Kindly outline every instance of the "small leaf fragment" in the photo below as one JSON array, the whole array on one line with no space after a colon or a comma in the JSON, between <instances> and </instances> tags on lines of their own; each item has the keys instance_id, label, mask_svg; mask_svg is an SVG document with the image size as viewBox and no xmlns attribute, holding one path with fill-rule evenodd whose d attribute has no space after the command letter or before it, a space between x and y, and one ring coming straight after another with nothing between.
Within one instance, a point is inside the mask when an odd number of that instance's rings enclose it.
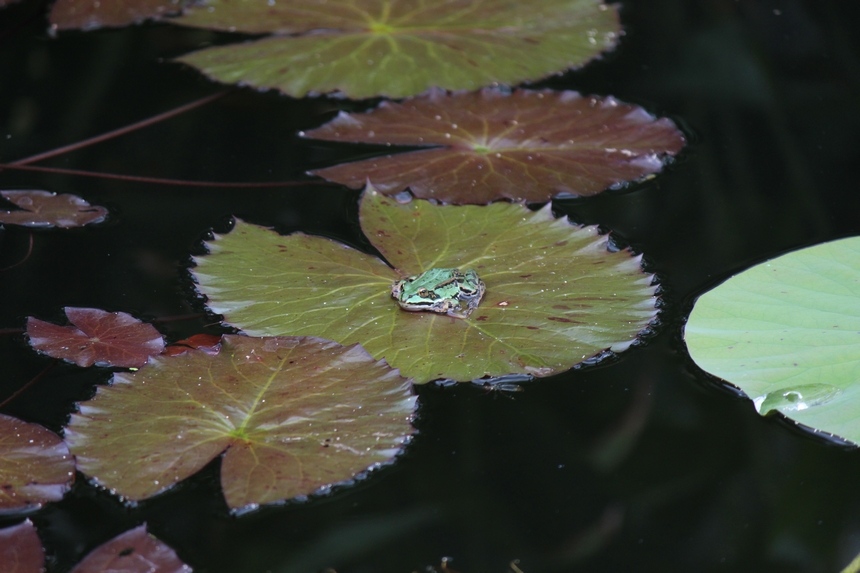
<instances>
[{"instance_id":1,"label":"small leaf fragment","mask_svg":"<svg viewBox=\"0 0 860 573\"><path fill-rule=\"evenodd\" d=\"M1 196L22 209L11 211L0 211L0 223L21 225L31 227L50 227L71 228L103 221L108 213L106 208L99 206L93 206L80 197L70 194L57 194L40 190L8 190L0 192Z\"/></svg>"},{"instance_id":2,"label":"small leaf fragment","mask_svg":"<svg viewBox=\"0 0 860 573\"><path fill-rule=\"evenodd\" d=\"M702 369L739 387L750 397L759 413L778 412L804 425L860 444L860 237L851 237L797 250L747 269L699 297L685 327L685 339L691 357Z\"/></svg>"},{"instance_id":3,"label":"small leaf fragment","mask_svg":"<svg viewBox=\"0 0 860 573\"><path fill-rule=\"evenodd\" d=\"M87 0L57 0L54 4L49 15L49 21L52 27L59 30L76 29L91 30L106 26L113 27L122 26L146 20L180 12L186 1L174 0L105 0L101 1Z\"/></svg>"},{"instance_id":4,"label":"small leaf fragment","mask_svg":"<svg viewBox=\"0 0 860 573\"><path fill-rule=\"evenodd\" d=\"M73 326L61 326L29 317L27 324L27 334L33 348L54 358L66 360L82 367L88 367L94 365L136 368L144 365L149 357L161 353L164 347L163 336L152 326L122 312L108 312L101 309L66 307L65 312Z\"/></svg>"},{"instance_id":5,"label":"small leaf fragment","mask_svg":"<svg viewBox=\"0 0 860 573\"><path fill-rule=\"evenodd\" d=\"M212 355L217 355L220 351L221 335L200 334L196 334L186 339L179 340L164 349L163 354L167 356L176 356L187 352L192 349L197 349Z\"/></svg>"},{"instance_id":6,"label":"small leaf fragment","mask_svg":"<svg viewBox=\"0 0 860 573\"><path fill-rule=\"evenodd\" d=\"M668 118L656 118L640 108L611 98L583 97L575 92L517 90L510 94L489 88L479 92L447 94L438 90L400 103L386 102L367 113L341 114L324 126L305 133L306 137L343 142L420 146L435 146L431 149L390 155L311 171L314 175L358 189L370 180L378 191L392 196L408 188L415 196L458 204L482 204L501 199L542 203L560 194L590 196L615 185L635 180L660 170L664 162L683 148L685 137Z\"/></svg>"},{"instance_id":7,"label":"small leaf fragment","mask_svg":"<svg viewBox=\"0 0 860 573\"><path fill-rule=\"evenodd\" d=\"M61 438L40 425L26 422L10 416L0 414L0 513L37 509L44 503L60 500L73 482L75 463L69 452L68 448Z\"/></svg>"},{"instance_id":8,"label":"small leaf fragment","mask_svg":"<svg viewBox=\"0 0 860 573\"><path fill-rule=\"evenodd\" d=\"M144 524L122 534L96 548L89 554L70 573L191 573L192 569L181 561L172 549L148 533Z\"/></svg>"},{"instance_id":9,"label":"small leaf fragment","mask_svg":"<svg viewBox=\"0 0 860 573\"><path fill-rule=\"evenodd\" d=\"M227 503L235 510L309 494L353 478L360 473L392 460L412 433L411 423L415 401L407 381L382 361L376 361L359 346L344 347L326 340L300 337L253 338L226 334L222 339L220 354L213 356L196 349L175 357L158 356L134 374L116 374L110 387L100 387L95 398L81 404L66 430L66 440L77 459L79 469L122 496L136 501L155 495L193 474L223 452L221 481Z\"/></svg>"},{"instance_id":10,"label":"small leaf fragment","mask_svg":"<svg viewBox=\"0 0 860 573\"><path fill-rule=\"evenodd\" d=\"M420 2L401 0L292 0L288 2L268 0L203 0L171 22L191 26L244 33L273 35L254 41L208 48L183 56L178 61L194 66L217 81L277 89L294 97L335 92L354 99L382 96L398 98L419 94L432 87L474 90L494 83L511 84L537 80L565 70L579 67L616 44L620 31L617 9L601 0L542 0L538 3L525 3L512 0L427 0Z\"/></svg>"},{"instance_id":11,"label":"small leaf fragment","mask_svg":"<svg viewBox=\"0 0 860 573\"><path fill-rule=\"evenodd\" d=\"M44 565L45 557L41 541L31 521L28 519L17 525L0 529L0 563L3 573L44 573Z\"/></svg>"}]
</instances>

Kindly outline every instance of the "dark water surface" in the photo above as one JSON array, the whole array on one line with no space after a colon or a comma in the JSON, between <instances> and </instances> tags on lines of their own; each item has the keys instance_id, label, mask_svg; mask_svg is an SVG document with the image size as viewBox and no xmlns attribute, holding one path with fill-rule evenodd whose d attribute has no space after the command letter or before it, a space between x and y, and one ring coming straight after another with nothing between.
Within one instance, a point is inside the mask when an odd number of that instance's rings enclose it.
<instances>
[{"instance_id":1,"label":"dark water surface","mask_svg":"<svg viewBox=\"0 0 860 573\"><path fill-rule=\"evenodd\" d=\"M353 486L338 488L332 494L236 517L229 514L219 491L217 462L167 494L130 508L82 478L63 500L32 515L51 558L50 572L64 572L95 546L142 521L199 573L311 572L332 566L340 573L409 573L449 556L460 573L502 573L513 558L526 573L574 571L603 572L834 572L860 551L860 453L809 437L778 418L760 418L749 401L721 388L690 362L680 336L683 319L696 295L749 265L798 247L860 233L860 33L860 3L841 0L655 0L621 2L626 34L616 52L582 70L538 85L617 97L680 121L692 141L678 161L655 179L593 198L558 201L555 210L577 222L601 225L638 251L664 284L662 324L654 338L608 364L539 380L517 393L488 392L472 385L420 388L419 433L400 460ZM326 235L369 250L357 224L357 192L319 183L279 189L220 189L167 186L8 171L0 173L0 189L37 188L80 195L112 211L110 222L90 229L36 231L34 254L25 264L0 274L0 328L23 327L26 315L60 322L62 306L91 306L152 319L200 311L185 270L210 229L225 230L230 214L280 230ZM0 161L10 161L125 125L219 90L194 71L163 61L224 36L160 25L48 37L37 1L0 11ZM313 181L302 172L379 150L298 139L297 131L318 126L340 109L363 109L375 103L324 99L299 100L243 89L196 111L138 132L44 162L59 167L174 178L221 181ZM87 399L111 374L63 365L2 411L59 431L76 401ZM29 350L21 336L0 337L0 399L7 397L50 362ZM14 263L26 253L29 231L9 226L0 235L0 268ZM171 341L199 332L224 332L204 318L158 325ZM21 519L2 518L0 527Z\"/></svg>"}]
</instances>

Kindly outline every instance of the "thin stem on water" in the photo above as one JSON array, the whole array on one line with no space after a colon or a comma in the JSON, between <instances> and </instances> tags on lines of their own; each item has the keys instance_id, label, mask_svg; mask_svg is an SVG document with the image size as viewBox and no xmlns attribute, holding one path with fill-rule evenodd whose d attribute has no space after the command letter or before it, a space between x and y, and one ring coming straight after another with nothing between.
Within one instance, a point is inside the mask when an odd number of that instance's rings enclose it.
<instances>
[{"instance_id":1,"label":"thin stem on water","mask_svg":"<svg viewBox=\"0 0 860 573\"><path fill-rule=\"evenodd\" d=\"M14 268L22 264L27 261L30 257L33 251L34 241L34 235L31 230L29 233L29 244L27 252L25 256L19 261L15 263L0 270L0 272L4 272Z\"/></svg>"},{"instance_id":2,"label":"thin stem on water","mask_svg":"<svg viewBox=\"0 0 860 573\"><path fill-rule=\"evenodd\" d=\"M2 402L0 402L0 409L1 409L16 398L52 370L59 361L55 359L44 369L38 374L10 396Z\"/></svg>"},{"instance_id":3,"label":"thin stem on water","mask_svg":"<svg viewBox=\"0 0 860 573\"><path fill-rule=\"evenodd\" d=\"M224 96L228 91L222 91L149 118L109 132L71 144L28 157L14 161L3 167L15 165L25 165L59 155L120 136L154 124L199 107Z\"/></svg>"},{"instance_id":4,"label":"thin stem on water","mask_svg":"<svg viewBox=\"0 0 860 573\"><path fill-rule=\"evenodd\" d=\"M329 184L324 181L256 182L220 182L204 181L182 180L96 172L70 169L24 165L6 164L0 164L0 172L4 169L54 173L77 176L120 180L133 182L182 186L231 188L263 188L286 187L305 185Z\"/></svg>"}]
</instances>

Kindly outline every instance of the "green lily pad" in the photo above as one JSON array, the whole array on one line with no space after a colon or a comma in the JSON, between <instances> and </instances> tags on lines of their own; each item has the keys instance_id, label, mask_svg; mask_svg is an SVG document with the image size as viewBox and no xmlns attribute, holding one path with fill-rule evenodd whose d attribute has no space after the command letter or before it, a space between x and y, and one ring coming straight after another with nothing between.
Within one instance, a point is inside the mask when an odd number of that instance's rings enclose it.
<instances>
[{"instance_id":1,"label":"green lily pad","mask_svg":"<svg viewBox=\"0 0 860 573\"><path fill-rule=\"evenodd\" d=\"M66 430L66 440L81 470L98 483L131 500L141 500L161 492L193 474L222 453L221 482L228 506L238 510L308 494L344 481L394 458L412 432L411 421L415 400L406 381L383 362L374 360L359 346L343 347L325 339L287 337L258 339L241 336L224 336L217 355L194 349L179 356L156 356L134 374L115 374L111 386L100 388L93 399L81 404Z\"/></svg>"},{"instance_id":2,"label":"green lily pad","mask_svg":"<svg viewBox=\"0 0 860 573\"><path fill-rule=\"evenodd\" d=\"M760 414L777 411L801 424L860 443L860 284L860 237L853 237L798 250L761 264L733 277L698 299L685 328L686 343L693 360L703 369L736 385L750 397Z\"/></svg>"},{"instance_id":3,"label":"green lily pad","mask_svg":"<svg viewBox=\"0 0 860 573\"><path fill-rule=\"evenodd\" d=\"M608 238L598 234L596 227L579 227L553 217L549 205L536 213L519 204L497 203L487 206L437 206L423 200L401 205L369 188L361 199L360 219L363 231L394 269L379 259L327 239L296 233L285 237L267 229L238 221L233 231L208 243L210 255L196 258L197 266L193 273L212 311L224 315L226 322L252 335L317 334L344 344L361 343L375 358L382 358L418 383L443 378L463 381L515 373L544 376L570 368L607 350L623 351L656 316L653 276L641 271L639 256L607 250ZM478 307L465 319L428 312L404 311L391 296L394 281L435 268L475 270L487 289Z\"/></svg>"},{"instance_id":4,"label":"green lily pad","mask_svg":"<svg viewBox=\"0 0 860 573\"><path fill-rule=\"evenodd\" d=\"M91 30L106 26L113 27L122 26L174 13L178 13L186 2L178 0L57 0L52 6L49 16L51 27L58 30L75 29Z\"/></svg>"},{"instance_id":5,"label":"green lily pad","mask_svg":"<svg viewBox=\"0 0 860 573\"><path fill-rule=\"evenodd\" d=\"M0 564L4 573L44 573L44 566L45 556L41 541L32 523L29 519L17 525L0 529Z\"/></svg>"},{"instance_id":6,"label":"green lily pad","mask_svg":"<svg viewBox=\"0 0 860 573\"><path fill-rule=\"evenodd\" d=\"M641 108L611 98L583 97L575 92L563 92L518 90L509 95L489 88L479 92L450 94L437 91L400 103L382 102L378 108L364 114L341 114L326 125L306 133L307 137L334 141L436 147L432 149L379 157L317 170L311 173L359 190L369 179L378 191L392 195L409 188L415 196L459 204L468 203L482 204L503 198L543 203L560 194L583 196L596 194L611 186L634 180L660 170L665 159L681 151L685 141L681 132L666 118L656 119Z\"/></svg>"},{"instance_id":7,"label":"green lily pad","mask_svg":"<svg viewBox=\"0 0 860 573\"><path fill-rule=\"evenodd\" d=\"M473 90L496 83L511 84L536 80L580 66L616 44L620 29L616 8L599 0L543 0L538 3L525 3L512 0L428 0L419 3L402 0L296 0L274 2L269 0L206 0L171 22L192 26L229 31L273 35L256 41L208 48L179 58L217 81L278 89L297 98L312 93L342 92L346 97L358 99L377 96L398 98L418 94L432 87Z\"/></svg>"},{"instance_id":8,"label":"green lily pad","mask_svg":"<svg viewBox=\"0 0 860 573\"><path fill-rule=\"evenodd\" d=\"M26 422L0 413L0 513L24 511L39 508L43 503L60 500L73 482L75 464L66 445L60 437L40 425Z\"/></svg>"}]
</instances>

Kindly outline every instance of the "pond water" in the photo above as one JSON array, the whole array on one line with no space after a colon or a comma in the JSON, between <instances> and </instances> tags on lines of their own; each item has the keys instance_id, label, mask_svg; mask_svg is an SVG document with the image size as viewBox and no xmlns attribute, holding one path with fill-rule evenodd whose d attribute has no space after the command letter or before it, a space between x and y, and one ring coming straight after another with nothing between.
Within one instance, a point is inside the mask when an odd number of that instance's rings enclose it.
<instances>
[{"instance_id":1,"label":"pond water","mask_svg":"<svg viewBox=\"0 0 860 573\"><path fill-rule=\"evenodd\" d=\"M80 477L67 497L31 515L50 556L49 571L64 572L95 546L142 522L198 572L300 573L332 567L339 573L409 573L452 557L451 567L462 573L504 572L514 558L525 573L573 571L733 571L825 572L841 570L860 550L860 452L805 433L776 416L760 417L751 401L721 386L689 361L681 336L682 323L696 295L752 264L802 246L860 233L860 203L855 175L860 159L860 5L826 0L652 0L620 3L626 32L617 51L581 70L536 85L615 97L676 119L691 141L677 161L655 178L592 198L557 200L554 211L582 224L599 224L639 252L663 285L661 322L654 337L610 362L527 383L520 392L489 391L474 385L420 387L418 433L397 462L327 495L231 516L219 490L217 461L178 487L132 508ZM33 254L25 263L0 274L0 328L22 328L27 315L62 323L63 306L97 307L153 320L202 312L186 270L210 230L226 231L230 215L286 233L296 231L327 236L370 251L357 223L357 192L302 175L307 170L390 150L298 139L297 132L321 125L341 109L362 110L376 102L292 98L242 88L209 105L154 126L44 162L55 167L206 181L308 181L302 185L274 189L181 187L4 170L0 189L35 188L77 194L112 211L109 223L87 229L35 231ZM0 11L0 161L10 161L126 125L221 89L191 70L166 61L224 36L160 25L48 37L39 2L25 2ZM60 432L75 401L85 400L110 377L109 371L61 365L2 411ZM0 337L0 400L11 394L50 362L29 349L22 335ZM7 226L0 236L0 269L18 262L27 252L29 231ZM226 332L206 316L157 324L170 341L201 332ZM3 517L0 528L21 518Z\"/></svg>"}]
</instances>

